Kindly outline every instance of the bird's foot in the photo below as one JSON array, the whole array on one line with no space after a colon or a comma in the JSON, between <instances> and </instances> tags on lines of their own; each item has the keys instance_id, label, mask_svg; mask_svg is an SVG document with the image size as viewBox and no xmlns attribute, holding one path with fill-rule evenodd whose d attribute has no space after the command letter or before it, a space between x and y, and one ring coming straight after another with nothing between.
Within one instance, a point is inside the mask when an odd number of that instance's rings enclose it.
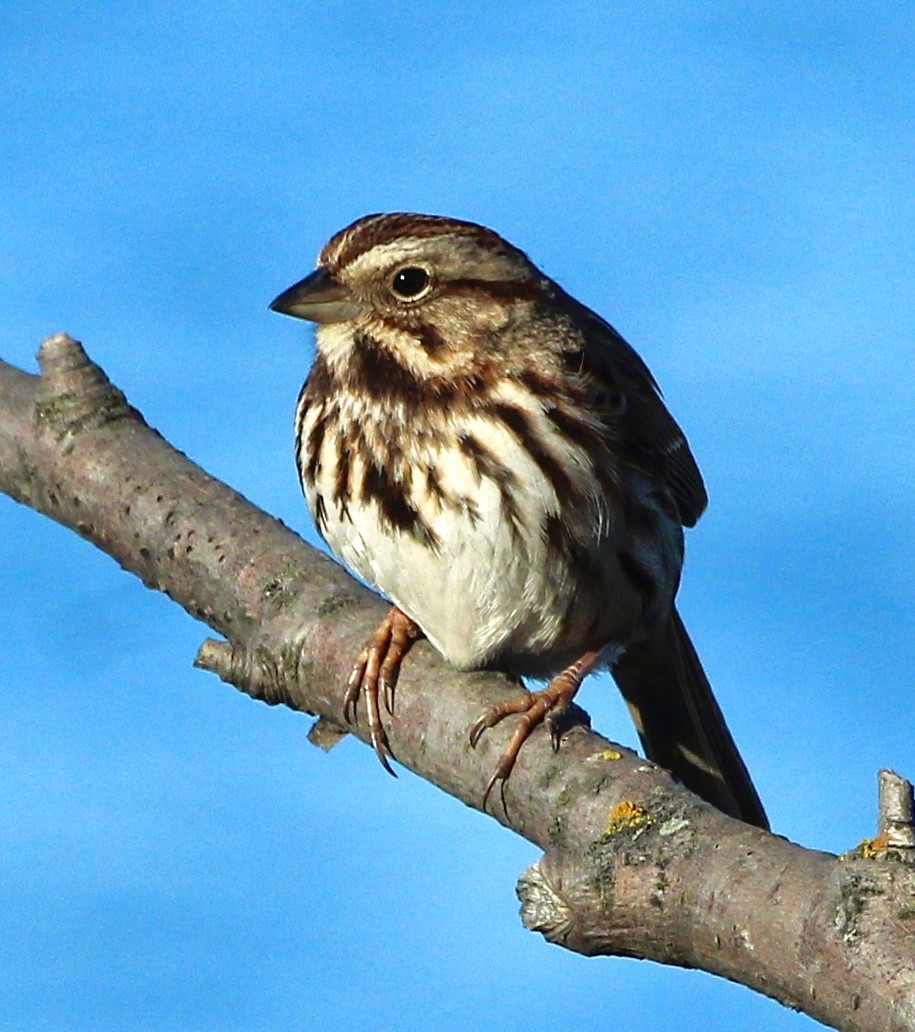
<instances>
[{"instance_id":1,"label":"bird's foot","mask_svg":"<svg viewBox=\"0 0 915 1032\"><path fill-rule=\"evenodd\" d=\"M531 692L491 707L484 712L470 730L470 743L475 747L486 729L491 728L510 715L520 714L520 720L487 785L483 797L484 810L494 787L499 783L502 792L524 743L537 726L544 722L549 732L554 751L558 750L565 716L584 678L604 661L604 649L588 652L556 676L545 689Z\"/></svg>"},{"instance_id":2,"label":"bird's foot","mask_svg":"<svg viewBox=\"0 0 915 1032\"><path fill-rule=\"evenodd\" d=\"M344 703L344 717L351 723L357 723L360 695L364 701L367 714L371 743L380 762L389 773L396 776L389 762L393 757L381 720L379 693L383 698L388 715L393 713L393 698L402 660L414 642L422 633L418 625L394 605L358 655L348 680Z\"/></svg>"}]
</instances>

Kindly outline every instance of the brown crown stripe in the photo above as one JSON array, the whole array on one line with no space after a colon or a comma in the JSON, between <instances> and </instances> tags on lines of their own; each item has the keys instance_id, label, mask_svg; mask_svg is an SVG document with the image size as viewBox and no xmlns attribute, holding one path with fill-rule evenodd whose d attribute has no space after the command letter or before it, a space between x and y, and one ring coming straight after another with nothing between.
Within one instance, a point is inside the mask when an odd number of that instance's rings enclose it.
<instances>
[{"instance_id":1,"label":"brown crown stripe","mask_svg":"<svg viewBox=\"0 0 915 1032\"><path fill-rule=\"evenodd\" d=\"M422 239L445 235L468 237L487 250L516 249L507 244L493 231L474 223L450 218L410 213L392 213L368 215L356 221L336 234L323 248L318 259L319 263L336 270L344 267L371 248L391 242L407 239Z\"/></svg>"}]
</instances>

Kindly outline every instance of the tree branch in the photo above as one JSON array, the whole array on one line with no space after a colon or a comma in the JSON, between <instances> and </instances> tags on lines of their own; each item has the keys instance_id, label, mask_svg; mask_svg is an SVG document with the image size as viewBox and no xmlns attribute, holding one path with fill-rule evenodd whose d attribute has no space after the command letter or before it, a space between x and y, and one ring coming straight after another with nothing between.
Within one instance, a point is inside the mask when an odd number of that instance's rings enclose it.
<instances>
[{"instance_id":1,"label":"tree branch","mask_svg":"<svg viewBox=\"0 0 915 1032\"><path fill-rule=\"evenodd\" d=\"M578 725L567 732L558 755L551 751L548 734L536 732L525 746L492 816L547 851L519 882L524 923L578 953L636 956L717 973L756 989L835 1027L872 1032L915 1028L915 869L912 865L911 808L905 809L905 789L887 789L879 836L843 859L806 849L727 818L676 784L660 769ZM346 726L341 700L351 661L386 609L381 601L281 524L202 470L160 438L71 338L58 334L41 345L39 378L0 363L0 490L78 532L228 640L204 642L196 662L255 698L324 717L316 738L330 743L344 727L367 741L367 728ZM394 717L384 719L397 761L478 810L486 782L512 728L489 730L476 751L469 746L468 729L483 708L518 691L503 675L456 672L422 641L412 651L399 680Z\"/></svg>"}]
</instances>

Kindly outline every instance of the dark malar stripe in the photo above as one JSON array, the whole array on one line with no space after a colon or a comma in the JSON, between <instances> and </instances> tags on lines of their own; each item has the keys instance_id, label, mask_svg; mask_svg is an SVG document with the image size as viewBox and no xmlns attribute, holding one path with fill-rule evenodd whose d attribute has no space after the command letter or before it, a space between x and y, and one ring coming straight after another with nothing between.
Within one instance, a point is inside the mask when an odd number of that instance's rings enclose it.
<instances>
[{"instance_id":1,"label":"dark malar stripe","mask_svg":"<svg viewBox=\"0 0 915 1032\"><path fill-rule=\"evenodd\" d=\"M441 375L425 380L416 377L369 335L360 334L355 337L351 360L342 379L341 387L361 397L371 399L381 412L398 403L406 409L407 426L411 418L426 419L430 409L439 410L478 405L485 385L475 373L457 378ZM432 355L438 345L434 337L428 336L420 341ZM398 423L397 432L406 432L406 426ZM400 327L408 332L416 334L417 328Z\"/></svg>"},{"instance_id":2,"label":"dark malar stripe","mask_svg":"<svg viewBox=\"0 0 915 1032\"><path fill-rule=\"evenodd\" d=\"M427 353L434 356L447 350L445 341L441 334L432 325L426 324L421 324L411 330Z\"/></svg>"},{"instance_id":3,"label":"dark malar stripe","mask_svg":"<svg viewBox=\"0 0 915 1032\"><path fill-rule=\"evenodd\" d=\"M377 341L364 333L354 335L352 359L344 375L349 385L360 389L369 396L387 399L418 399L417 379Z\"/></svg>"},{"instance_id":4,"label":"dark malar stripe","mask_svg":"<svg viewBox=\"0 0 915 1032\"><path fill-rule=\"evenodd\" d=\"M401 321L389 316L382 316L376 312L376 316L386 328L397 334L403 333L416 339L427 353L434 356L447 350L445 339L434 326L424 323L415 324L405 321Z\"/></svg>"},{"instance_id":5,"label":"dark malar stripe","mask_svg":"<svg viewBox=\"0 0 915 1032\"><path fill-rule=\"evenodd\" d=\"M441 390L438 384L435 394L429 385L418 379L411 373L377 341L367 334L357 334L354 339L351 360L343 377L343 387L355 393L371 399L382 410L399 403L410 411L418 413L427 406L447 403L456 392L456 388L452 388L450 392Z\"/></svg>"}]
</instances>

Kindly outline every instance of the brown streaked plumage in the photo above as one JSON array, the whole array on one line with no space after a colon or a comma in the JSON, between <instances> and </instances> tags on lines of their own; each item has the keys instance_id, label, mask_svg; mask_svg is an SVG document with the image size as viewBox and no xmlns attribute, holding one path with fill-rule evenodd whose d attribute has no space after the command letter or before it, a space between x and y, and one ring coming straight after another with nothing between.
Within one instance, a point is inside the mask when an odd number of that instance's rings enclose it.
<instances>
[{"instance_id":1,"label":"brown streaked plumage","mask_svg":"<svg viewBox=\"0 0 915 1032\"><path fill-rule=\"evenodd\" d=\"M690 449L643 361L613 328L538 270L524 254L489 229L456 219L401 213L367 216L338 233L322 248L316 271L276 298L273 309L318 323L316 360L296 406L296 454L301 483L319 531L341 560L395 604L357 662L346 693L346 711L354 719L362 696L376 753L390 771L390 750L379 707L379 690L389 710L401 659L420 632L449 660L461 668L497 668L519 675L553 678L547 688L486 711L471 731L472 742L509 714L520 714L514 734L483 795L508 777L528 734L545 721L557 745L560 722L585 675L608 664L626 699L647 753L711 803L744 820L767 828L766 816L674 605L683 557L683 527L693 526L706 506L706 490Z\"/></svg>"}]
</instances>

